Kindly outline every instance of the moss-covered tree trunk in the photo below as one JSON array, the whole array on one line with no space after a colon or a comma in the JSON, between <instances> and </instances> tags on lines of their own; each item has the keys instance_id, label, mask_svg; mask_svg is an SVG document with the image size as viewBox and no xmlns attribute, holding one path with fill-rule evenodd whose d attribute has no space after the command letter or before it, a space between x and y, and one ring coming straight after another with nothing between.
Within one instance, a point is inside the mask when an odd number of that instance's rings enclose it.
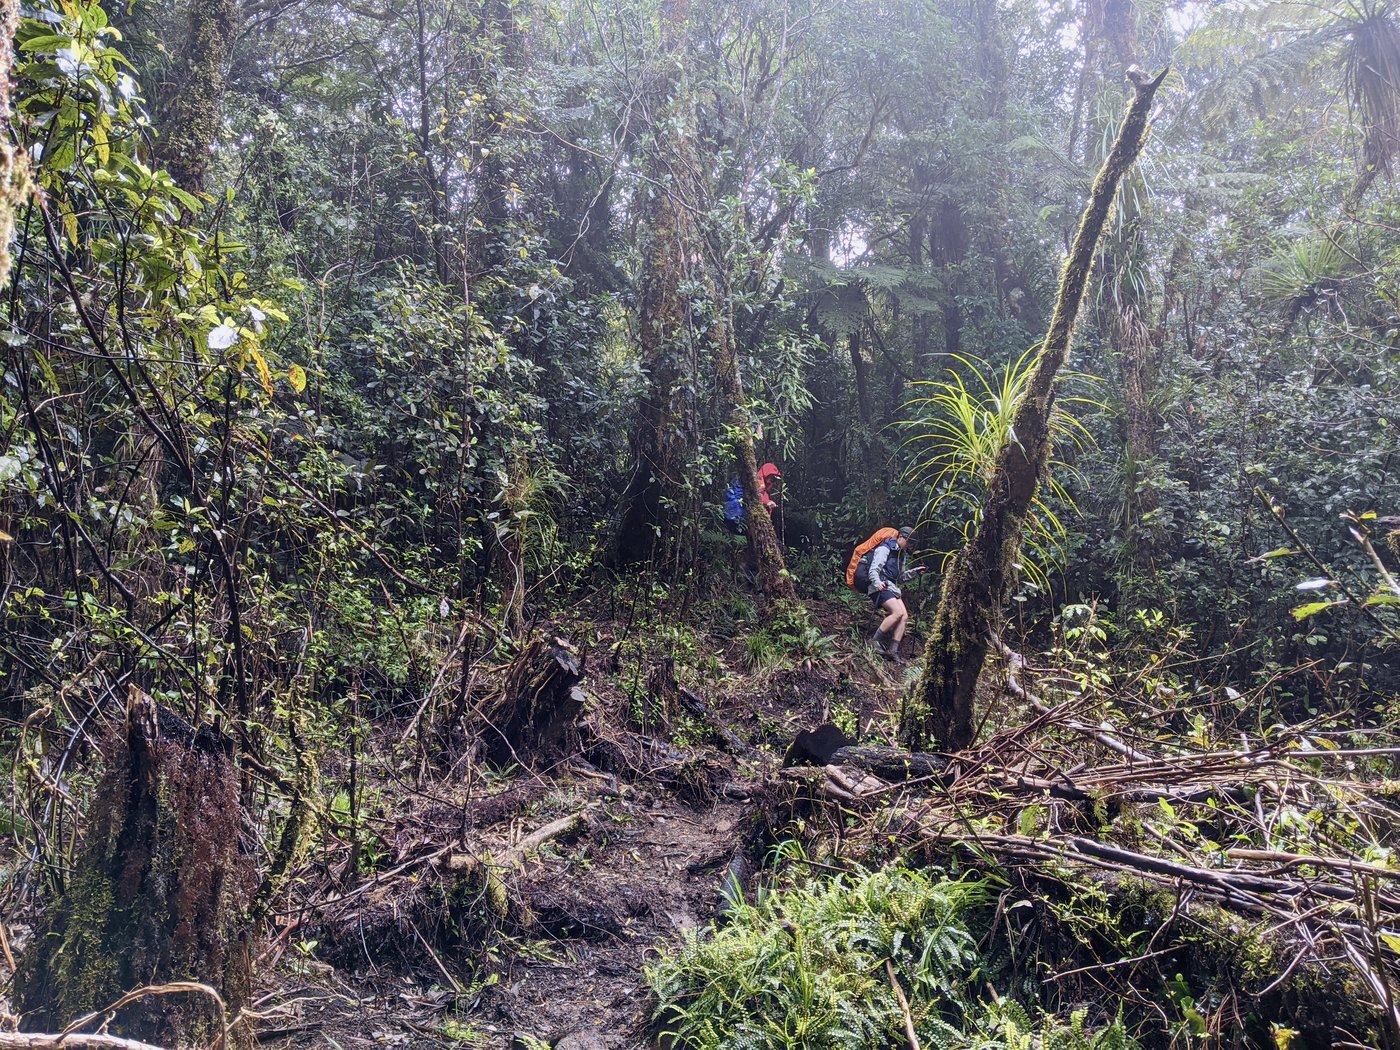
<instances>
[{"instance_id":1,"label":"moss-covered tree trunk","mask_svg":"<svg viewBox=\"0 0 1400 1050\"><path fill-rule=\"evenodd\" d=\"M864 352L863 323L854 328L848 336L848 350L855 382L856 401L855 406L859 419L860 472L863 478L867 520L865 524L874 527L890 518L889 487L886 476L887 467L876 432L875 416L872 401L871 384Z\"/></svg>"},{"instance_id":2,"label":"moss-covered tree trunk","mask_svg":"<svg viewBox=\"0 0 1400 1050\"><path fill-rule=\"evenodd\" d=\"M796 601L794 582L788 572L771 516L761 497L757 461L751 425L746 412L743 386L732 325L727 315L729 295L714 296L717 319L711 328L711 337L716 351L720 386L726 400L732 430L739 478L744 494L749 548L757 572L759 589L770 599L769 610L775 609L781 601Z\"/></svg>"},{"instance_id":3,"label":"moss-covered tree trunk","mask_svg":"<svg viewBox=\"0 0 1400 1050\"><path fill-rule=\"evenodd\" d=\"M62 890L41 921L18 969L18 997L28 1029L57 1032L78 1017L103 1008L133 988L179 980L197 980L216 988L230 1017L247 1001L251 983L251 935L247 915L257 883L250 853L239 845L242 833L239 781L230 739L209 728L190 729L133 686L124 729L112 736L104 750L104 769L79 852ZM221 1026L213 1003L201 997L166 996L142 999L117 1012L113 1032L169 1044L217 1045ZM234 1033L235 1042L247 1046L246 1033Z\"/></svg>"},{"instance_id":4,"label":"moss-covered tree trunk","mask_svg":"<svg viewBox=\"0 0 1400 1050\"><path fill-rule=\"evenodd\" d=\"M622 498L615 548L620 563L653 558L663 573L674 573L690 563L698 506L686 476L699 440L696 388L697 360L689 297L682 291L696 260L696 241L685 192L691 174L678 91L688 15L688 0L664 0L659 65L647 94L652 140L646 167L648 177L642 206L643 258L638 290L638 322L641 357L648 379L631 439L633 473Z\"/></svg>"},{"instance_id":5,"label":"moss-covered tree trunk","mask_svg":"<svg viewBox=\"0 0 1400 1050\"><path fill-rule=\"evenodd\" d=\"M1062 271L1058 299L1028 387L1016 409L1013 426L1018 439L1002 448L987 490L981 523L947 571L927 647L925 669L902 731L911 750L930 750L934 744L947 750L960 750L973 740L976 688L989 647L989 633L998 628L1002 605L1013 581L1027 515L1050 456L1050 423L1057 375L1068 356L1072 334L1096 251L1118 184L1139 153L1146 138L1148 116L1155 92L1166 72L1151 80L1133 70L1134 95L1109 154L1095 180L1076 236Z\"/></svg>"},{"instance_id":6,"label":"moss-covered tree trunk","mask_svg":"<svg viewBox=\"0 0 1400 1050\"><path fill-rule=\"evenodd\" d=\"M237 0L195 0L190 4L186 39L177 56L171 79L163 92L158 121L160 136L157 149L159 165L168 170L178 185L190 191L202 191L210 159L210 150L217 137L235 35L239 25Z\"/></svg>"}]
</instances>

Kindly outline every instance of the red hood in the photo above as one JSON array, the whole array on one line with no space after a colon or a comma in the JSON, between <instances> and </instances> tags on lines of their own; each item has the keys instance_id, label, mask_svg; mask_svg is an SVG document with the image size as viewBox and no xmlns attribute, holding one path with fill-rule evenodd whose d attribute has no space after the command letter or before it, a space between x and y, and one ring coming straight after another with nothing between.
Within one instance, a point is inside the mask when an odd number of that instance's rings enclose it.
<instances>
[{"instance_id":1,"label":"red hood","mask_svg":"<svg viewBox=\"0 0 1400 1050\"><path fill-rule=\"evenodd\" d=\"M774 479L781 480L782 476L778 467L770 461L760 467L758 471L759 488L761 499L764 505L771 510L776 506L769 492L770 484Z\"/></svg>"}]
</instances>

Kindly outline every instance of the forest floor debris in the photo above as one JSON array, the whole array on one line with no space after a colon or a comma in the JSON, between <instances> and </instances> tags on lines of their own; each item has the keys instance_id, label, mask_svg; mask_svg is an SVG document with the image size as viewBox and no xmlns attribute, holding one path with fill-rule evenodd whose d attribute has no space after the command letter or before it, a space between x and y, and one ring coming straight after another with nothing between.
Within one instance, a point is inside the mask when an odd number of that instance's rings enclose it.
<instances>
[{"instance_id":1,"label":"forest floor debris","mask_svg":"<svg viewBox=\"0 0 1400 1050\"><path fill-rule=\"evenodd\" d=\"M297 870L276 904L276 935L259 949L260 995L245 1012L260 1046L555 1047L615 1050L653 1045L645 967L751 896L778 869L762 870L771 846L792 839L801 870L811 873L869 870L897 857L937 872L974 873L1001 886L987 959L1018 957L1017 970L1047 1010L1088 1002L1122 1002L1142 1017L1158 1011L1161 1033L1192 1024L1255 1039L1271 1029L1366 1043L1365 1026L1397 1018L1393 997L1400 932L1400 878L1385 852L1397 839L1396 748L1341 745L1314 727L1191 742L1159 728L1176 715L1051 667L1035 668L998 642L1008 668L983 701L992 728L978 746L956 756L910 755L892 744L904 680L859 647L833 643L828 655L729 675L733 689L704 691L665 657L630 664L608 645L609 625L595 623L592 651L577 653L559 637L523 646L504 676L481 678L486 703L514 702L518 725L549 725L538 750L503 768L446 751L424 770L392 722L364 746L362 802L353 830L346 824ZM816 620L835 637L851 615L846 607L815 604ZM428 723L414 731L447 740ZM742 662L734 640L724 658ZM574 708L567 725L552 714Z\"/></svg>"},{"instance_id":2,"label":"forest floor debris","mask_svg":"<svg viewBox=\"0 0 1400 1050\"><path fill-rule=\"evenodd\" d=\"M830 659L738 677L729 693L707 696L679 682L674 664L655 661L645 677L649 695L666 701L641 712L618 667L587 677L574 754L540 769L465 783L426 784L382 834L378 873L339 893L326 858L312 865L289 903L259 1034L262 1045L294 1046L314 1032L329 1045L638 1047L651 1045L644 965L751 892L766 847L786 836L805 837L812 871L843 870L900 854L938 870L979 872L1001 881L1002 949L1026 954L1025 972L1046 976L1044 1002L1112 1001L1160 1014L1163 1032L1197 1017L1208 1029L1256 1038L1271 1025L1313 1039L1393 1018L1399 875L1360 843L1395 841L1395 791L1376 771L1400 755L1388 748L1341 747L1296 730L1222 749L1217 741L1163 746L1151 728L1165 716L1046 668L1034 670L997 640L1008 669L984 706L1002 727L957 757L908 755L889 744L903 682L858 649L836 646ZM815 766L782 768L784 752L819 726L825 743L806 758ZM1155 981L1164 989L1159 1002L1139 990ZM1210 991L1187 994L1192 972ZM848 612L821 608L833 625Z\"/></svg>"}]
</instances>

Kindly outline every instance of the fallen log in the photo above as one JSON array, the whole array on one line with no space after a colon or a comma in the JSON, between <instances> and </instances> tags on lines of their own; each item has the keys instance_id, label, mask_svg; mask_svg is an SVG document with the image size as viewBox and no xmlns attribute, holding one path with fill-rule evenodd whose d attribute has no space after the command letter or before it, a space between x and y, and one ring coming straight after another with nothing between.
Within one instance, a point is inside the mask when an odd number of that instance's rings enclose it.
<instances>
[{"instance_id":1,"label":"fallen log","mask_svg":"<svg viewBox=\"0 0 1400 1050\"><path fill-rule=\"evenodd\" d=\"M949 763L948 757L940 754L910 752L899 748L876 745L862 745L848 737L835 724L827 723L814 729L799 732L788 747L783 764L785 768L804 765L829 766L850 766L889 782L901 782L913 779L934 778L942 782L942 776Z\"/></svg>"},{"instance_id":2,"label":"fallen log","mask_svg":"<svg viewBox=\"0 0 1400 1050\"><path fill-rule=\"evenodd\" d=\"M584 808L548 823L521 839L517 844L486 860L475 854L464 852L441 851L431 857L431 864L449 872L470 874L479 871L486 863L499 867L512 867L521 865L527 857L552 840L565 837L576 832L584 824L589 813L594 807L590 804Z\"/></svg>"},{"instance_id":3,"label":"fallen log","mask_svg":"<svg viewBox=\"0 0 1400 1050\"><path fill-rule=\"evenodd\" d=\"M838 748L831 754L830 764L854 767L886 781L899 782L915 779L933 779L943 783L943 775L949 763L948 757L940 754L905 751L894 747L854 744Z\"/></svg>"},{"instance_id":4,"label":"fallen log","mask_svg":"<svg viewBox=\"0 0 1400 1050\"><path fill-rule=\"evenodd\" d=\"M61 1034L13 1033L0 1033L0 1050L164 1050L164 1048L155 1044L108 1035L73 1033Z\"/></svg>"}]
</instances>

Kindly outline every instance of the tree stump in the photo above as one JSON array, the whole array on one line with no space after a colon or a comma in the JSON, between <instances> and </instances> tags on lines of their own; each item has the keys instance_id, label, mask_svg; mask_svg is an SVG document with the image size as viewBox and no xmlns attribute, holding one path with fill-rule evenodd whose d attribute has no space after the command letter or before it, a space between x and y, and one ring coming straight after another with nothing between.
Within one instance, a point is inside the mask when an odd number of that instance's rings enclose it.
<instances>
[{"instance_id":1,"label":"tree stump","mask_svg":"<svg viewBox=\"0 0 1400 1050\"><path fill-rule=\"evenodd\" d=\"M104 1008L126 992L147 985L180 980L200 981L218 990L231 1017L247 1001L251 982L251 933L244 913L257 884L251 857L240 849L241 814L239 780L230 739L207 725L195 730L171 713L158 709L150 696L132 686L123 730L107 739L103 773L79 854L63 890L48 908L18 969L18 999L29 1031L59 1030L79 1016ZM166 995L137 1001L117 1011L112 1027L125 1035L171 1045L188 1042L215 1046L223 1033L207 999Z\"/></svg>"},{"instance_id":2,"label":"tree stump","mask_svg":"<svg viewBox=\"0 0 1400 1050\"><path fill-rule=\"evenodd\" d=\"M567 639L554 635L533 636L505 671L500 689L482 706L483 738L486 759L499 763L519 762L526 766L548 765L573 753L579 746L577 722L587 698L579 686L584 674L581 661Z\"/></svg>"}]
</instances>

